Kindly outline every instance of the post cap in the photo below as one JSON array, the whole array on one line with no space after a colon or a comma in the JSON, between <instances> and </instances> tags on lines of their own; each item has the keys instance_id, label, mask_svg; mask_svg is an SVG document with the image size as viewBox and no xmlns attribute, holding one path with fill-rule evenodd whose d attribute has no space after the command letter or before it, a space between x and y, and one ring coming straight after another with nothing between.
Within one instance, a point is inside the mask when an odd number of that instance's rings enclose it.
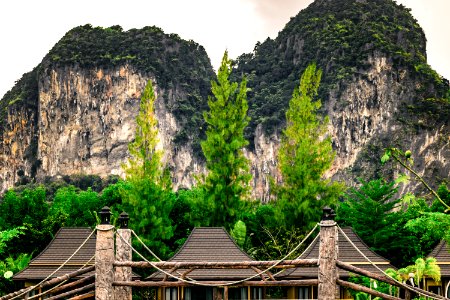
<instances>
[{"instance_id":1,"label":"post cap","mask_svg":"<svg viewBox=\"0 0 450 300\"><path fill-rule=\"evenodd\" d=\"M110 220L111 212L110 208L108 206L104 206L99 213L101 222L102 225L106 225L110 224Z\"/></svg>"},{"instance_id":2,"label":"post cap","mask_svg":"<svg viewBox=\"0 0 450 300\"><path fill-rule=\"evenodd\" d=\"M124 229L128 228L129 215L125 212L123 211L119 216L119 220L120 228Z\"/></svg>"},{"instance_id":3,"label":"post cap","mask_svg":"<svg viewBox=\"0 0 450 300\"><path fill-rule=\"evenodd\" d=\"M333 221L334 220L336 216L335 211L328 206L325 206L323 209L322 221L331 220Z\"/></svg>"}]
</instances>

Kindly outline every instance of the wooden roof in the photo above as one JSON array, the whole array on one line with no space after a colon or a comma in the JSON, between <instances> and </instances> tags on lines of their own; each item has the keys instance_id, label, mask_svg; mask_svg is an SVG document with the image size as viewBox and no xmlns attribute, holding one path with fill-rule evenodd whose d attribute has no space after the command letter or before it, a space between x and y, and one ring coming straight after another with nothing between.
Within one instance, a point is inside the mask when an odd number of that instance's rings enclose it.
<instances>
[{"instance_id":1,"label":"wooden roof","mask_svg":"<svg viewBox=\"0 0 450 300\"><path fill-rule=\"evenodd\" d=\"M76 228L67 227L59 229L54 238L42 252L30 262L29 266L14 276L13 280L41 280L45 278L49 275L61 265L72 255L91 233L92 229L86 227ZM86 243L72 259L62 268L51 277L52 278L76 271L83 266L90 260L88 265L94 265L95 259L90 259L95 255L96 237L94 233ZM86 276L91 274L85 274L81 276Z\"/></svg>"},{"instance_id":2,"label":"wooden roof","mask_svg":"<svg viewBox=\"0 0 450 300\"><path fill-rule=\"evenodd\" d=\"M350 264L368 271L380 274L381 272L378 270L360 254L344 236L339 231L338 236L338 260ZM390 268L396 269L388 260L372 251L350 227L342 228L342 229L355 246L367 257L380 268L383 270ZM318 267L300 267L298 268L290 269L278 275L279 279L317 278L318 274ZM304 259L318 259L319 255L319 237L318 235L299 258ZM339 270L339 275L343 277L349 277L349 272L341 270Z\"/></svg>"},{"instance_id":3,"label":"wooden roof","mask_svg":"<svg viewBox=\"0 0 450 300\"><path fill-rule=\"evenodd\" d=\"M180 249L169 261L176 262L232 262L253 261L253 259L239 248L234 241L223 228L215 227L198 227L193 229L190 235L184 244ZM189 273L187 277L197 280L212 280L216 281L223 280L235 280L244 279L257 273L252 269L198 269ZM147 278L154 281L162 280L166 275L158 271ZM188 270L179 269L171 273L178 277ZM176 280L170 277L166 280ZM254 280L261 280L259 276Z\"/></svg>"},{"instance_id":4,"label":"wooden roof","mask_svg":"<svg viewBox=\"0 0 450 300\"><path fill-rule=\"evenodd\" d=\"M427 256L436 258L437 262L440 267L441 271L441 277L450 277L450 247L448 243L444 240L439 241L441 242L432 250L432 252Z\"/></svg>"}]
</instances>

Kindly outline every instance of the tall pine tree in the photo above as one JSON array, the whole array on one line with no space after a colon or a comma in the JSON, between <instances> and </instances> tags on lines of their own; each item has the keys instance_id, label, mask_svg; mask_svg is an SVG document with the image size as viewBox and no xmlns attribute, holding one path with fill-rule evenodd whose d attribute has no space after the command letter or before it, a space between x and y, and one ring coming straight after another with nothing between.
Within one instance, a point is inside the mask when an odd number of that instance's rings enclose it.
<instances>
[{"instance_id":1,"label":"tall pine tree","mask_svg":"<svg viewBox=\"0 0 450 300\"><path fill-rule=\"evenodd\" d=\"M286 113L287 124L282 136L279 154L279 163L283 181L280 185L273 189L278 198L277 206L283 215L287 226L303 227L319 220L321 207L336 200L341 189L341 185L337 183L332 183L328 180L323 179L323 175L331 166L335 155L332 149L330 137L326 135L327 131L328 118L321 118L316 114L321 105L321 101L316 99L322 72L316 68L316 64L310 64L301 76L299 87L295 88Z\"/></svg>"},{"instance_id":2,"label":"tall pine tree","mask_svg":"<svg viewBox=\"0 0 450 300\"><path fill-rule=\"evenodd\" d=\"M203 186L205 190L206 206L211 212L209 225L231 227L236 220L236 215L240 209L242 204L241 200L247 196L249 191L249 182L251 178L248 161L243 154L243 148L249 143L244 137L244 130L250 120L247 114L248 106L246 96L246 78L240 83L230 82L229 78L232 68L227 52L225 52L218 73L217 82L212 82L212 91L214 98L210 98L208 102L210 110L203 115L207 124L206 139L201 145L206 161L208 172Z\"/></svg>"},{"instance_id":3,"label":"tall pine tree","mask_svg":"<svg viewBox=\"0 0 450 300\"><path fill-rule=\"evenodd\" d=\"M139 113L136 119L137 124L135 136L135 140L129 144L128 148L131 155L127 164L122 165L130 185L121 190L123 202L123 209L129 212L132 217L130 220L130 227L134 229L140 236L146 244L163 256L169 252L169 248L165 242L173 236L174 228L171 220L169 216L175 200L175 195L171 189L170 175L162 162L162 151L157 149L158 140L158 124L154 110L154 105L156 97L151 81L149 80L142 94Z\"/></svg>"},{"instance_id":4,"label":"tall pine tree","mask_svg":"<svg viewBox=\"0 0 450 300\"><path fill-rule=\"evenodd\" d=\"M128 161L128 163L122 166L126 174L127 179L132 181L135 179L148 179L156 183L159 183L163 174L163 166L161 161L162 155L162 151L156 149L157 145L159 141L158 136L158 122L155 115L154 108L154 104L156 99L151 80L149 80L145 87L141 98L139 114L136 119L137 127L136 125L135 140L129 144L128 147L131 157Z\"/></svg>"}]
</instances>

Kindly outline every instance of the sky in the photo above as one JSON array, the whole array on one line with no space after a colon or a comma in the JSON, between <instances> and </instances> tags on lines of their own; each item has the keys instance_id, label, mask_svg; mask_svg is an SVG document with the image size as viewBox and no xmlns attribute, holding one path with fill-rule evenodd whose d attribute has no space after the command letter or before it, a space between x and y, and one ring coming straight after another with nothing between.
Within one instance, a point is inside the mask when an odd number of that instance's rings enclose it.
<instances>
[{"instance_id":1,"label":"sky","mask_svg":"<svg viewBox=\"0 0 450 300\"><path fill-rule=\"evenodd\" d=\"M175 33L185 40L191 39L204 46L216 70L224 52L228 49L230 58L235 58L241 54L251 52L257 41L263 41L268 37L275 38L287 22L301 10L310 4L312 0L128 0L79 0L75 1L53 0L11 0L0 2L0 98L10 89L23 73L27 72L37 65L59 39L71 28L89 23L95 26L107 27L120 24L125 30L154 25L162 28L165 33ZM412 9L412 13L424 30L427 37L428 63L439 73L450 80L450 19L448 15L450 8L450 0L396 0L400 3Z\"/></svg>"}]
</instances>

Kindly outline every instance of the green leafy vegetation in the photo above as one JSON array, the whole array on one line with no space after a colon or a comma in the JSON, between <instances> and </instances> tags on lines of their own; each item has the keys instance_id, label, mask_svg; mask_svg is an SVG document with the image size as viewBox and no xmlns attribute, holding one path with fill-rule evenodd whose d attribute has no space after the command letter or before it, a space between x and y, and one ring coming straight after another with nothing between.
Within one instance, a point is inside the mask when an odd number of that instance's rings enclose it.
<instances>
[{"instance_id":1,"label":"green leafy vegetation","mask_svg":"<svg viewBox=\"0 0 450 300\"><path fill-rule=\"evenodd\" d=\"M297 79L311 61L315 61L318 67L324 71L319 94L320 98L327 102L331 91L336 88L338 92L343 90L348 82L359 76L364 76L370 64L369 57L382 54L398 70L406 70L417 83L417 99L413 99L417 108L414 112L423 115L430 111L433 121L438 119L447 120L449 115L448 81L437 74L426 62L426 54L425 35L417 22L406 8L390 0L359 1L341 0L315 1L291 20L274 40L268 39L256 45L253 52L241 55L237 60L236 77L246 73L248 77L248 85L252 92L248 92L250 124L246 132L247 138L252 141L256 126L261 123L268 133L272 133L282 128L291 92L295 87ZM336 103L336 105L345 105L345 103Z\"/></svg>"},{"instance_id":2,"label":"green leafy vegetation","mask_svg":"<svg viewBox=\"0 0 450 300\"><path fill-rule=\"evenodd\" d=\"M108 28L96 27L87 24L72 29L53 47L43 61L43 66L50 67L79 66L85 68L101 67L109 69L115 66L130 65L143 73L154 75L156 79L154 83L160 88L166 90L170 89L181 92L184 96L168 102L168 92L164 96L169 110L174 114L182 129L175 138L175 142L182 143L189 141L195 141L198 147L199 139L203 136L202 130L204 122L201 114L207 107L206 99L210 93L210 81L214 76L210 61L204 48L191 40L185 41L175 34L165 34L160 28L153 26L148 26L141 29L132 29L124 32L120 26L113 26Z\"/></svg>"},{"instance_id":3,"label":"green leafy vegetation","mask_svg":"<svg viewBox=\"0 0 450 300\"><path fill-rule=\"evenodd\" d=\"M282 212L281 216L285 217L286 227L308 227L318 221L318 212L321 208L334 202L338 197L342 189L338 183L323 179L323 175L331 166L334 159L334 154L331 144L331 138L326 136L328 119L322 119L316 114L322 103L316 99L320 83L322 72L316 68L316 64L310 64L301 77L299 86L295 88L286 113L287 126L283 133L279 153L279 164L283 180L280 184L272 183L274 193L277 197L277 206Z\"/></svg>"},{"instance_id":4,"label":"green leafy vegetation","mask_svg":"<svg viewBox=\"0 0 450 300\"><path fill-rule=\"evenodd\" d=\"M227 52L225 52L217 77L217 82L212 82L212 91L214 98L210 98L208 102L210 110L204 114L207 126L206 139L201 144L206 161L208 172L203 184L205 191L205 208L211 208L211 226L219 226L223 224L232 224L237 221L236 216L241 207L241 200L247 197L249 192L249 182L251 178L249 171L249 162L243 154L243 148L249 143L244 137L244 130L249 120L247 113L248 108L246 96L247 90L245 78L239 85L235 82L230 82L229 77L231 70L231 62L228 58Z\"/></svg>"}]
</instances>

